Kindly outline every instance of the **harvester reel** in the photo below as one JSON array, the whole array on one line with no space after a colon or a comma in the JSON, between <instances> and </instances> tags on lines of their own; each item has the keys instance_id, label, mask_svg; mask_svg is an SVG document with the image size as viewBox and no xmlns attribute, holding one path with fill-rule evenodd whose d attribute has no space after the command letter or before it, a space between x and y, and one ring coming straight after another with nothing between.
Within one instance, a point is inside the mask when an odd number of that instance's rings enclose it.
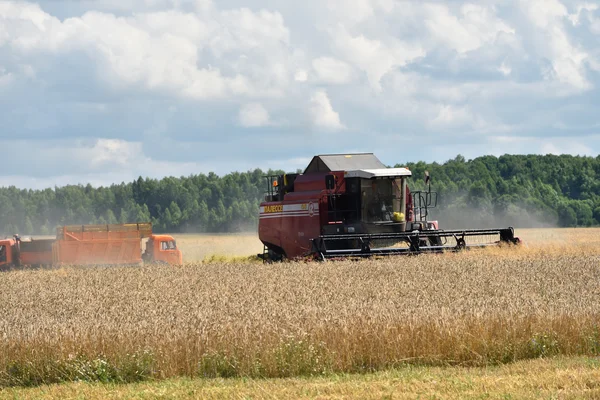
<instances>
[{"instance_id":1,"label":"harvester reel","mask_svg":"<svg viewBox=\"0 0 600 400\"><path fill-rule=\"evenodd\" d=\"M420 235L414 235L409 237L410 251L411 252L419 253L420 252L421 240L419 236Z\"/></svg>"},{"instance_id":2,"label":"harvester reel","mask_svg":"<svg viewBox=\"0 0 600 400\"><path fill-rule=\"evenodd\" d=\"M457 237L455 234L454 237L456 241L456 250L462 250L466 249L466 242L464 232L462 237Z\"/></svg>"},{"instance_id":3,"label":"harvester reel","mask_svg":"<svg viewBox=\"0 0 600 400\"><path fill-rule=\"evenodd\" d=\"M371 253L371 250L370 243L368 240L364 240L363 238L360 239L361 245L361 252L364 253Z\"/></svg>"}]
</instances>

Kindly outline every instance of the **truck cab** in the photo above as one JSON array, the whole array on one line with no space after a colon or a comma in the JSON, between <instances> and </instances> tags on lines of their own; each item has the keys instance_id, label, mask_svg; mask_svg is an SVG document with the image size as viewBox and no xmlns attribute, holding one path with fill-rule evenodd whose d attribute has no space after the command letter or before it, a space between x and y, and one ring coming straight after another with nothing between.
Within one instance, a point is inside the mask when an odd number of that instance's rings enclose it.
<instances>
[{"instance_id":1,"label":"truck cab","mask_svg":"<svg viewBox=\"0 0 600 400\"><path fill-rule=\"evenodd\" d=\"M4 239L0 241L0 268L8 267L12 265L15 261L15 251L16 241L13 239Z\"/></svg>"},{"instance_id":2,"label":"truck cab","mask_svg":"<svg viewBox=\"0 0 600 400\"><path fill-rule=\"evenodd\" d=\"M179 265L183 264L182 253L177 247L175 239L169 235L157 235L151 234L146 243L146 248L142 258L145 262L156 263L161 263L175 265Z\"/></svg>"}]
</instances>

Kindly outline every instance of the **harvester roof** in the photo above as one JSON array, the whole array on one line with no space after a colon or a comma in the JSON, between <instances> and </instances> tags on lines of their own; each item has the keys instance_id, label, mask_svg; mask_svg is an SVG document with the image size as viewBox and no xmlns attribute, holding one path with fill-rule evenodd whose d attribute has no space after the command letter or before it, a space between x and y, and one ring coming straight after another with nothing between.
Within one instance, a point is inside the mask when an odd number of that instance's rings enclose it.
<instances>
[{"instance_id":1,"label":"harvester roof","mask_svg":"<svg viewBox=\"0 0 600 400\"><path fill-rule=\"evenodd\" d=\"M372 153L360 153L356 154L342 154L318 155L313 158L303 173L318 172L344 171L365 170L375 170L386 169L386 166Z\"/></svg>"},{"instance_id":2,"label":"harvester roof","mask_svg":"<svg viewBox=\"0 0 600 400\"><path fill-rule=\"evenodd\" d=\"M412 174L410 170L406 168L384 168L380 169L364 169L348 171L345 172L345 178L361 178L365 179L382 178L390 178L406 176L411 176Z\"/></svg>"}]
</instances>

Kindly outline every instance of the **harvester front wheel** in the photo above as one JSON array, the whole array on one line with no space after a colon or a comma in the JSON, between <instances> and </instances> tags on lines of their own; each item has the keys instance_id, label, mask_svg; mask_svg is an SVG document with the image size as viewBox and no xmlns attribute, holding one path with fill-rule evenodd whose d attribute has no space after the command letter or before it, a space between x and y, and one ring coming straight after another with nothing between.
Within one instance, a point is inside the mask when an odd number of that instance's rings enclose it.
<instances>
[{"instance_id":1,"label":"harvester front wheel","mask_svg":"<svg viewBox=\"0 0 600 400\"><path fill-rule=\"evenodd\" d=\"M268 252L268 261L275 262L280 262L284 260L285 256L282 254L278 252L271 249L269 249Z\"/></svg>"},{"instance_id":2,"label":"harvester front wheel","mask_svg":"<svg viewBox=\"0 0 600 400\"><path fill-rule=\"evenodd\" d=\"M262 262L278 262L282 261L286 258L285 253L280 247L273 245L269 244L265 244L264 251L262 254L258 254L258 257L264 261Z\"/></svg>"}]
</instances>

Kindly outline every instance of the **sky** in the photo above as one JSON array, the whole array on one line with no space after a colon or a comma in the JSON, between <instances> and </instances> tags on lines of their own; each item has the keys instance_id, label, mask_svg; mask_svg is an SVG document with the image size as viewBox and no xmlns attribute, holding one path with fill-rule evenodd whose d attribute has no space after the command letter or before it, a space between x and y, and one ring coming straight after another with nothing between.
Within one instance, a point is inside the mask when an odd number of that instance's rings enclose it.
<instances>
[{"instance_id":1,"label":"sky","mask_svg":"<svg viewBox=\"0 0 600 400\"><path fill-rule=\"evenodd\" d=\"M251 2L235 0L50 0L34 2L0 0L0 145L2 150L0 186L39 188L90 183L95 186L131 181L139 176L157 178L214 172L220 175L257 168L293 171L304 168L315 154L373 152L387 165L416 161L444 162L460 154L469 159L484 155L521 154L565 154L597 156L600 151L600 3L595 0L582 1L552 0L407 1L389 0L255 0Z\"/></svg>"}]
</instances>

